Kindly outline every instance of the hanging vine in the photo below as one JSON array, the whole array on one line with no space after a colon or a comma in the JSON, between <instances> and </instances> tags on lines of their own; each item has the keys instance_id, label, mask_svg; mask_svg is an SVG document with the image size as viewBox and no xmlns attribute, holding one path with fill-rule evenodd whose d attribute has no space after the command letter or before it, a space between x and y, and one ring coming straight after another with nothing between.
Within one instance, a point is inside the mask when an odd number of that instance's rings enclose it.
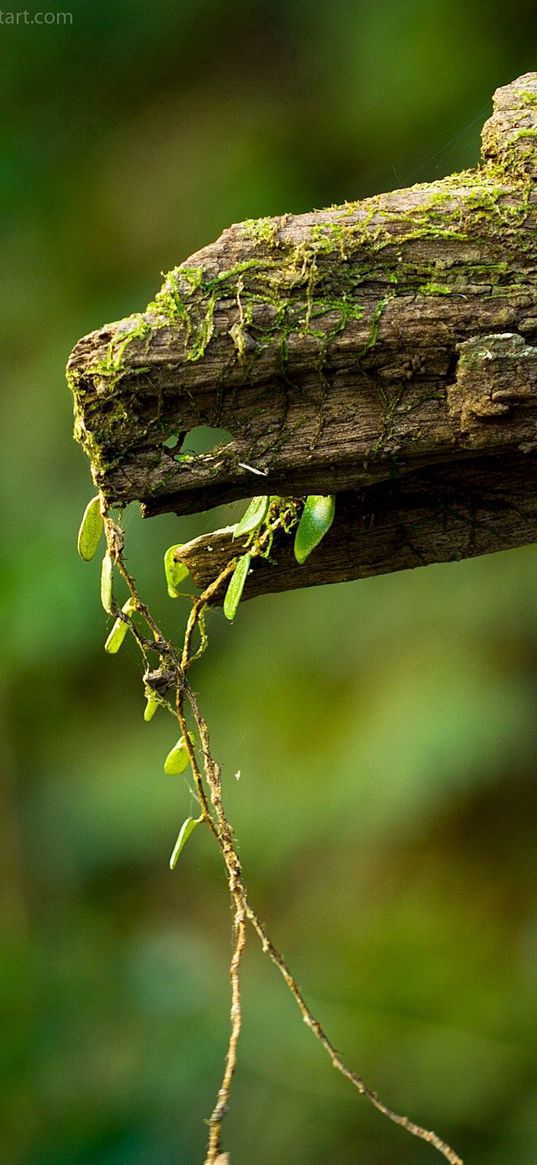
<instances>
[{"instance_id":1,"label":"hanging vine","mask_svg":"<svg viewBox=\"0 0 537 1165\"><path fill-rule=\"evenodd\" d=\"M128 633L134 638L142 658L146 705L144 718L149 721L161 706L174 716L181 735L164 760L164 770L171 775L191 770L200 815L184 820L169 861L173 870L194 829L206 824L218 846L226 870L233 917L233 942L229 972L231 991L230 1029L222 1080L208 1124L209 1136L204 1165L228 1165L229 1157L222 1147L223 1124L230 1100L242 1022L241 963L249 929L257 935L263 951L282 975L303 1019L326 1052L334 1068L382 1114L414 1136L435 1148L451 1165L464 1165L460 1156L434 1132L391 1110L343 1060L309 1007L289 967L251 905L246 888L234 833L224 806L220 768L211 751L208 727L189 679L190 666L208 646L205 618L209 606L223 595L223 612L230 621L235 618L252 561L260 556L269 560L276 531L293 537L296 562L303 564L331 527L335 509L334 497L311 495L305 498L266 496L254 497L233 532L239 549L202 593L193 598L183 640L179 645L166 638L142 597L124 558L125 539L120 512L111 512L102 493L88 502L78 536L79 555L88 562L96 555L103 529L107 543L101 573L101 601L106 613L115 618L104 647L109 654L117 653ZM165 552L164 565L168 593L173 599L184 597L180 587L188 572L179 557L181 546L172 546ZM124 581L130 595L120 608L113 593L117 575Z\"/></svg>"}]
</instances>

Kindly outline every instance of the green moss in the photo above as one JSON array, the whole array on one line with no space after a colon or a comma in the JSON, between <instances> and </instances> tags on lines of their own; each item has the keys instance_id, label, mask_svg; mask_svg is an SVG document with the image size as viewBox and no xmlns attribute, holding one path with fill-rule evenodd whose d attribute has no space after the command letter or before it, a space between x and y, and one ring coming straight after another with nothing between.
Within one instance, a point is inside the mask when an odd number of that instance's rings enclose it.
<instances>
[{"instance_id":1,"label":"green moss","mask_svg":"<svg viewBox=\"0 0 537 1165\"><path fill-rule=\"evenodd\" d=\"M165 317L166 322L172 324L182 320L188 328L190 321L183 300L179 293L177 286L172 283L168 276L161 290L157 294L154 300L149 303L147 307L147 311L157 315Z\"/></svg>"},{"instance_id":2,"label":"green moss","mask_svg":"<svg viewBox=\"0 0 537 1165\"><path fill-rule=\"evenodd\" d=\"M427 282L420 285L418 288L419 293L425 295L449 296L454 294L455 290L453 286L448 284L443 284L431 282Z\"/></svg>"},{"instance_id":3,"label":"green moss","mask_svg":"<svg viewBox=\"0 0 537 1165\"><path fill-rule=\"evenodd\" d=\"M521 90L517 92L517 98L519 98L523 105L531 107L537 107L537 95L534 91L530 90Z\"/></svg>"},{"instance_id":4,"label":"green moss","mask_svg":"<svg viewBox=\"0 0 537 1165\"><path fill-rule=\"evenodd\" d=\"M512 135L512 140L517 140L527 138L531 138L533 139L537 137L537 128L521 128Z\"/></svg>"},{"instance_id":5,"label":"green moss","mask_svg":"<svg viewBox=\"0 0 537 1165\"><path fill-rule=\"evenodd\" d=\"M241 224L242 232L246 238L258 243L266 243L270 245L277 243L278 229L278 225L275 219L268 217L264 217L259 219L250 219L245 221Z\"/></svg>"},{"instance_id":6,"label":"green moss","mask_svg":"<svg viewBox=\"0 0 537 1165\"><path fill-rule=\"evenodd\" d=\"M491 211L501 217L500 199L507 188L498 181L498 174L470 171L430 186L424 183L412 189L429 194L423 205L402 215L389 195L336 208L333 219L313 226L304 242L293 246L278 238L279 219L249 220L240 226L246 238L264 245L264 254L254 255L211 277L199 267L180 267L171 272L153 304L172 323L182 323L185 329L186 360L201 360L214 333L215 312L221 299L235 298L240 316L230 326L230 343L236 362L250 369L267 345L277 340L281 369L287 368L290 335L309 335L318 341L322 361L331 342L342 332L351 320L360 320L371 307L370 290L366 300L360 296L363 284L389 283L399 295L418 289L422 294L451 295L456 290L457 278L441 281L414 273L407 244L431 238L465 244L487 225ZM380 295L374 312L372 332L365 345L365 352L374 345L385 298ZM279 252L276 259L269 250L277 241ZM391 249L398 252L391 261L385 253ZM486 275L491 278L494 266L491 262ZM403 229L393 231L394 222ZM514 212L505 209L507 219Z\"/></svg>"},{"instance_id":7,"label":"green moss","mask_svg":"<svg viewBox=\"0 0 537 1165\"><path fill-rule=\"evenodd\" d=\"M198 361L204 354L214 331L214 311L217 298L214 292L207 299L204 310L199 321L195 327L192 326L192 315L190 318L190 325L189 333L192 337L192 341L186 350L186 360L193 362Z\"/></svg>"},{"instance_id":8,"label":"green moss","mask_svg":"<svg viewBox=\"0 0 537 1165\"><path fill-rule=\"evenodd\" d=\"M339 221L335 221L324 224L314 225L311 231L311 236L316 254L330 254L337 251L342 261L346 262L352 249L356 244L356 236L352 229L349 225Z\"/></svg>"},{"instance_id":9,"label":"green moss","mask_svg":"<svg viewBox=\"0 0 537 1165\"><path fill-rule=\"evenodd\" d=\"M150 333L150 323L144 314L138 313L115 325L122 330L116 332L106 348L105 355L100 359L93 362L88 370L93 375L103 378L108 384L109 389L113 388L124 374L124 367L125 351L133 340L147 338ZM121 325L130 325L128 328Z\"/></svg>"},{"instance_id":10,"label":"green moss","mask_svg":"<svg viewBox=\"0 0 537 1165\"><path fill-rule=\"evenodd\" d=\"M148 340L151 333L151 321L144 314L138 313L119 322L118 329L106 347L104 355L90 363L82 375L78 369L68 369L67 382L73 394L75 419L74 424L75 437L83 444L91 463L94 482L101 489L106 475L122 459L118 446L118 427L130 420L127 402L121 396L120 386L123 378L142 374L148 370L147 366L125 367L125 354L133 341L143 339ZM88 399L87 390L88 382L98 384L98 396L92 391Z\"/></svg>"},{"instance_id":11,"label":"green moss","mask_svg":"<svg viewBox=\"0 0 537 1165\"><path fill-rule=\"evenodd\" d=\"M121 380L143 370L126 366L132 341L143 341L158 327L176 328L184 363L200 362L218 335L220 379L215 388L214 418L217 424L230 384L234 392L245 384L261 358L271 361L284 406L293 380L291 356L300 338L309 337L315 349L308 359L317 373L319 424L314 443L321 438L325 403L330 393L330 355L346 331L362 321L364 341L355 358L362 359L376 346L384 310L394 297L412 294L450 297L475 286L477 294L511 298L524 291L514 262L504 259L504 254L521 255L525 266L534 267L535 234L525 228L530 214L535 216L532 184L522 167L520 143L498 159L491 159L482 168L411 188L416 195L403 210L399 193L389 194L333 208L324 222L314 224L298 244L292 244L279 219L248 220L237 228L244 241L243 257L225 270L215 271L213 257L204 265L188 262L173 269L145 313L126 320L103 354L84 374L106 385L107 413L97 401L94 432L86 404L84 422L79 387L73 375L71 384L78 409L77 429L99 474L107 471L109 450L116 448L114 429L128 418L121 396ZM394 414L405 387L399 385L383 399L384 421L378 451L389 441ZM162 421L163 439L177 418ZM438 240L440 252L437 261L429 240ZM521 131L519 138L534 138L537 130ZM229 320L226 339L222 320ZM222 472L212 462L211 472ZM237 457L228 450L223 457Z\"/></svg>"},{"instance_id":12,"label":"green moss","mask_svg":"<svg viewBox=\"0 0 537 1165\"><path fill-rule=\"evenodd\" d=\"M359 353L359 358L363 357L376 343L378 338L381 319L386 306L394 297L393 293L385 296L376 303L372 315L369 337Z\"/></svg>"},{"instance_id":13,"label":"green moss","mask_svg":"<svg viewBox=\"0 0 537 1165\"><path fill-rule=\"evenodd\" d=\"M235 281L247 272L254 272L264 270L268 270L277 266L276 261L269 261L265 260L262 262L258 259L253 258L239 262L229 269L220 272L212 278L204 281L204 288L211 290L217 290L225 283Z\"/></svg>"}]
</instances>

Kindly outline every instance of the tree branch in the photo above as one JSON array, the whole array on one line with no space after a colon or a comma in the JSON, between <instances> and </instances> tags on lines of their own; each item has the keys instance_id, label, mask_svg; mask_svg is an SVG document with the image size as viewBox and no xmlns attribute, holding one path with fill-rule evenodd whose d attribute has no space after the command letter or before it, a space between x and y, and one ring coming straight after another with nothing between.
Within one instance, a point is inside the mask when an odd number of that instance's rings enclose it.
<instances>
[{"instance_id":1,"label":"tree branch","mask_svg":"<svg viewBox=\"0 0 537 1165\"><path fill-rule=\"evenodd\" d=\"M186 513L256 494L339 493L335 523L327 538L302 568L293 562L288 546L274 546L275 568L258 565L249 582L249 594L345 579L500 549L535 540L537 525L537 285L537 73L531 73L495 93L494 113L483 129L483 163L477 170L323 211L238 224L170 273L148 310L93 333L76 344L67 369L75 400L76 434L90 456L95 481L110 505L140 500L147 516L169 510ZM230 539L220 535L190 546L192 573L204 586L208 562L221 569ZM206 455L192 455L182 449L183 437L199 425L228 429L233 439Z\"/></svg>"}]
</instances>

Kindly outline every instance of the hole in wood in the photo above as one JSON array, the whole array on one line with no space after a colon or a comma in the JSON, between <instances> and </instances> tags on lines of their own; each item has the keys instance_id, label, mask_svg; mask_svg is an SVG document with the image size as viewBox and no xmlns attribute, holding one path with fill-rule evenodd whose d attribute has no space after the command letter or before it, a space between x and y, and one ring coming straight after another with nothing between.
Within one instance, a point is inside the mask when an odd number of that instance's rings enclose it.
<instances>
[{"instance_id":1,"label":"hole in wood","mask_svg":"<svg viewBox=\"0 0 537 1165\"><path fill-rule=\"evenodd\" d=\"M208 456L214 457L234 441L233 435L226 429L200 425L190 430L186 434L182 433L171 434L162 445L175 460L187 462L194 459L202 459Z\"/></svg>"}]
</instances>

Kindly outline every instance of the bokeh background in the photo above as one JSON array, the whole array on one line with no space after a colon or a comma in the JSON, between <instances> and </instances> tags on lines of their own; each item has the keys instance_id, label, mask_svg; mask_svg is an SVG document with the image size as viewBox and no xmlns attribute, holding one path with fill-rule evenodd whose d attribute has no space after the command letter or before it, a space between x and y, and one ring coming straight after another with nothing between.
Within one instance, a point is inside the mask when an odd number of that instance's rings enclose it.
<instances>
[{"instance_id":1,"label":"bokeh background","mask_svg":"<svg viewBox=\"0 0 537 1165\"><path fill-rule=\"evenodd\" d=\"M106 629L98 595L99 565L79 562L74 542L82 508L92 492L88 464L71 439L71 405L62 370L79 335L145 306L168 269L240 219L317 207L440 176L475 163L494 88L537 66L535 4L518 0L249 0L70 0L70 26L0 25L2 240L0 327L2 333L0 590L3 608L0 666L2 870L0 1159L8 1165L200 1165L227 1039L230 918L222 867L208 837L196 832L173 875L166 865L180 823L193 804L187 781L163 776L162 759L177 735L163 714L147 725L134 646L112 659L102 652ZM532 547L483 559L251 602L230 627L217 612L210 619L210 648L194 677L211 729L252 897L337 1046L388 1103L443 1133L473 1165L534 1165L537 1160L537 789L537 550ZM232 1164L293 1161L295 1165L433 1165L439 1154L383 1121L335 1074L294 1010L280 978L251 942L244 968L244 1031L233 1102L225 1128ZM180 521L169 516L143 523L134 509L126 517L131 564L166 626L179 629L185 614L165 594L161 562L166 546L228 520L237 510Z\"/></svg>"}]
</instances>

